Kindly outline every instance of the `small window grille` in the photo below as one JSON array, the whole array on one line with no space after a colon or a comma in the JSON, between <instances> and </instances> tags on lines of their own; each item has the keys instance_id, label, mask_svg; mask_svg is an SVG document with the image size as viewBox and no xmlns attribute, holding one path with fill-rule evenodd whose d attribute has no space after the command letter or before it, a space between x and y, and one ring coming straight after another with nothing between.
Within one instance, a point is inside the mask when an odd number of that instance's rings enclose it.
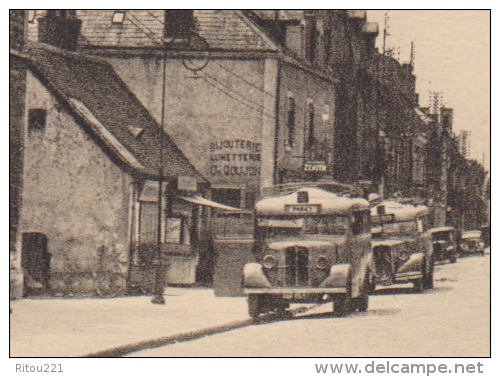
<instances>
[{"instance_id":1,"label":"small window grille","mask_svg":"<svg viewBox=\"0 0 500 377\"><path fill-rule=\"evenodd\" d=\"M47 112L45 109L30 109L28 115L28 130L31 131L44 131L45 129L46 124Z\"/></svg>"}]
</instances>

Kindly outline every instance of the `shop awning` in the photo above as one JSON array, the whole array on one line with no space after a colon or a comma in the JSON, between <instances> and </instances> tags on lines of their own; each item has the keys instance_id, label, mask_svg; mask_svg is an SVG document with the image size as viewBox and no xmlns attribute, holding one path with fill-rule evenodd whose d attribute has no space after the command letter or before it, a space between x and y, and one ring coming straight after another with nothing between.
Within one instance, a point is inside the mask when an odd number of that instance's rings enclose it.
<instances>
[{"instance_id":1,"label":"shop awning","mask_svg":"<svg viewBox=\"0 0 500 377\"><path fill-rule=\"evenodd\" d=\"M246 212L248 211L242 209L233 207L218 203L202 197L197 196L189 197L177 196L183 200L191 203L219 209L227 211L242 212Z\"/></svg>"}]
</instances>

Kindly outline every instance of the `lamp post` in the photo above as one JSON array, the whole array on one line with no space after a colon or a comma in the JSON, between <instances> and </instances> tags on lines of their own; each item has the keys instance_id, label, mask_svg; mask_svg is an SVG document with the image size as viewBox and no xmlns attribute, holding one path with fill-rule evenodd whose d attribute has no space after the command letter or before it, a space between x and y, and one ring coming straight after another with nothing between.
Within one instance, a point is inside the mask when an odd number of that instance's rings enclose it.
<instances>
[{"instance_id":1,"label":"lamp post","mask_svg":"<svg viewBox=\"0 0 500 377\"><path fill-rule=\"evenodd\" d=\"M163 69L161 105L161 132L159 140L160 140L160 151L158 173L158 200L157 223L157 240L155 262L155 277L154 296L151 302L154 304L165 305L164 291L165 281L165 271L162 252L162 238L163 190L163 182L164 178L163 173L163 135L165 123L165 105L166 95L165 91L166 81L166 51L163 49Z\"/></svg>"},{"instance_id":2,"label":"lamp post","mask_svg":"<svg viewBox=\"0 0 500 377\"><path fill-rule=\"evenodd\" d=\"M378 163L380 167L379 172L379 190L378 195L382 198L384 197L385 189L385 179L387 163L386 158L386 135L383 129L379 129L379 138L378 142L379 148L379 159Z\"/></svg>"}]
</instances>

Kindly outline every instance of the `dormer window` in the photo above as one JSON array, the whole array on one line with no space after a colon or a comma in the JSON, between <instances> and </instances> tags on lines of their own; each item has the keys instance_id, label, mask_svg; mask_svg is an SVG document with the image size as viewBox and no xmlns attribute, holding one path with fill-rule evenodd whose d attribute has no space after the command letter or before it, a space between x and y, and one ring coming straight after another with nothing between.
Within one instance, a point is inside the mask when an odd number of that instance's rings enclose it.
<instances>
[{"instance_id":1,"label":"dormer window","mask_svg":"<svg viewBox=\"0 0 500 377\"><path fill-rule=\"evenodd\" d=\"M188 35L193 30L194 26L194 10L165 10L165 38L173 38L184 37Z\"/></svg>"},{"instance_id":2,"label":"dormer window","mask_svg":"<svg viewBox=\"0 0 500 377\"><path fill-rule=\"evenodd\" d=\"M112 18L112 23L115 24L123 24L125 17L125 12L121 11L115 11Z\"/></svg>"}]
</instances>

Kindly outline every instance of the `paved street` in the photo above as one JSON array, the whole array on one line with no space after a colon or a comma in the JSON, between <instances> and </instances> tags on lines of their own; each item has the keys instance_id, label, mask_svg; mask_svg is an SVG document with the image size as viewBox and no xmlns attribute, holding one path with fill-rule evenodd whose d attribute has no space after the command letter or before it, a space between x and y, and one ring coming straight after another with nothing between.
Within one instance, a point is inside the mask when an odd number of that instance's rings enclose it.
<instances>
[{"instance_id":1,"label":"paved street","mask_svg":"<svg viewBox=\"0 0 500 377\"><path fill-rule=\"evenodd\" d=\"M189 288L167 288L165 293L166 305L160 306L151 304L151 298L146 296L138 297L124 297L109 299L90 298L84 299L29 299L19 300L12 303L13 312L10 317L10 355L20 357L44 357L81 356L149 340L189 333L223 325L236 321L248 319L246 304L244 298L215 298L212 290Z\"/></svg>"},{"instance_id":2,"label":"paved street","mask_svg":"<svg viewBox=\"0 0 500 377\"><path fill-rule=\"evenodd\" d=\"M489 255L459 259L456 264L447 264L436 267L435 290L421 294L412 294L410 285L382 290L378 289L376 294L370 298L370 307L367 313L358 313L342 319L331 317L331 305L322 305L309 312L294 319L253 325L236 330L195 340L147 350L129 355L135 357L224 356L377 356L488 356L490 352L489 344L490 308L489 300L490 288Z\"/></svg>"}]
</instances>

